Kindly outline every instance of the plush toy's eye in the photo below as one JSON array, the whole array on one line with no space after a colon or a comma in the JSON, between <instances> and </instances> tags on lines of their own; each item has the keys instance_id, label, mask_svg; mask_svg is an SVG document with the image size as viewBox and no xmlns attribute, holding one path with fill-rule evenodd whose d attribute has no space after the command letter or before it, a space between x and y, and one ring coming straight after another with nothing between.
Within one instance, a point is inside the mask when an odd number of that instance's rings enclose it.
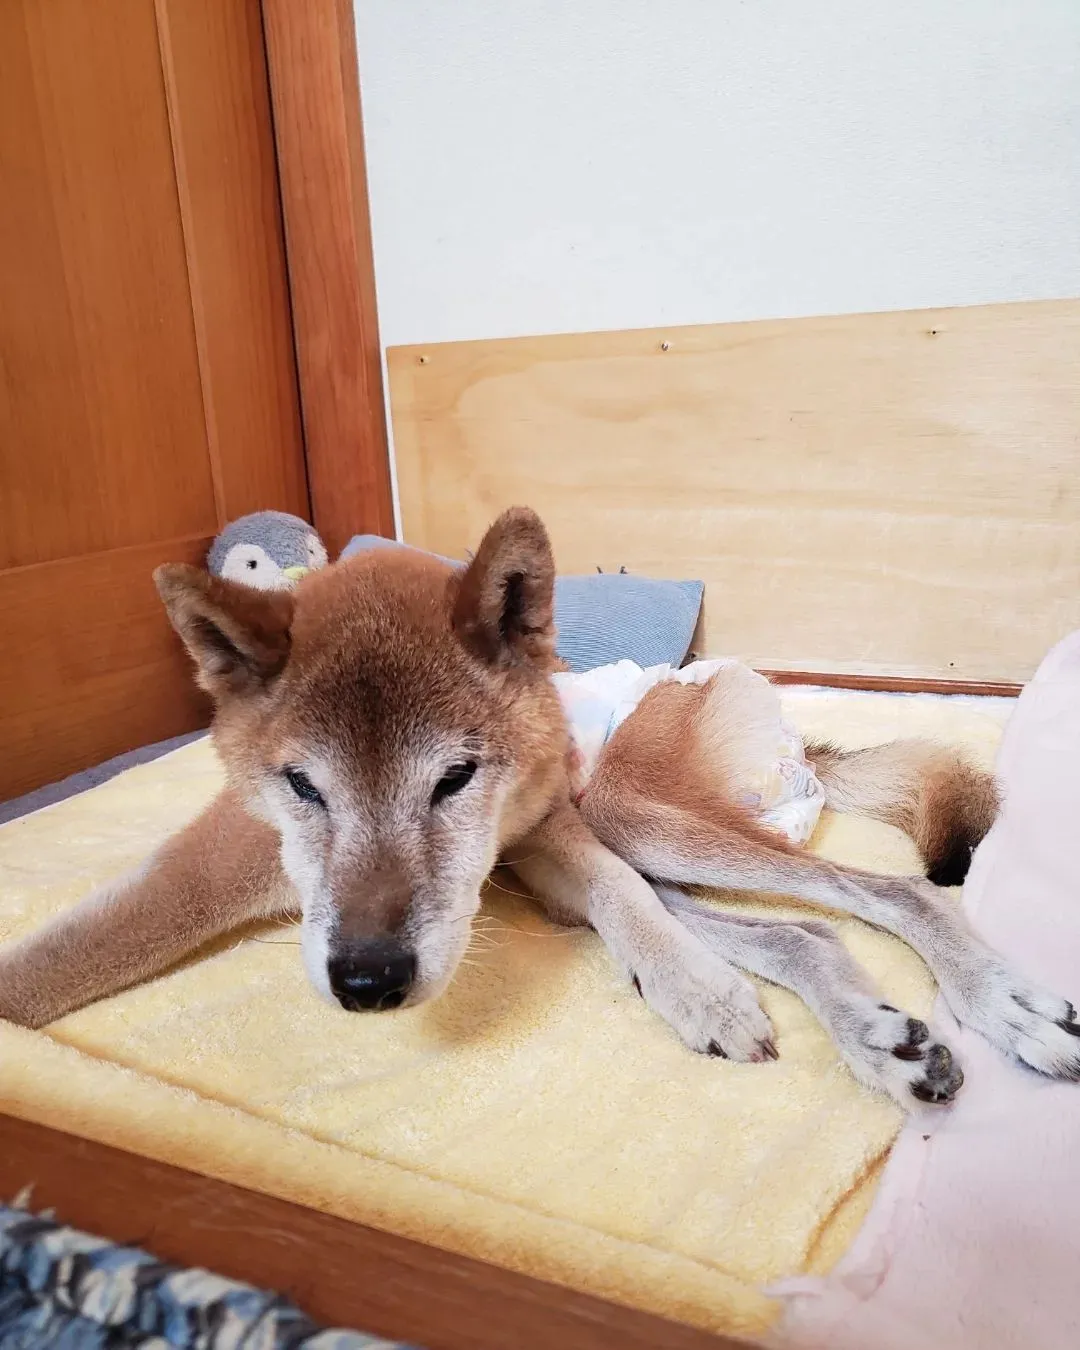
<instances>
[{"instance_id":1,"label":"plush toy's eye","mask_svg":"<svg viewBox=\"0 0 1080 1350\"><path fill-rule=\"evenodd\" d=\"M256 559L249 559L246 564L247 568L250 570L256 569L258 564Z\"/></svg>"},{"instance_id":2,"label":"plush toy's eye","mask_svg":"<svg viewBox=\"0 0 1080 1350\"><path fill-rule=\"evenodd\" d=\"M298 798L305 802L326 808L325 800L306 774L300 768L288 767L283 772L284 777Z\"/></svg>"},{"instance_id":3,"label":"plush toy's eye","mask_svg":"<svg viewBox=\"0 0 1080 1350\"><path fill-rule=\"evenodd\" d=\"M435 786L432 795L432 805L434 806L447 797L459 792L471 781L477 770L478 766L476 762L470 760L451 766Z\"/></svg>"}]
</instances>

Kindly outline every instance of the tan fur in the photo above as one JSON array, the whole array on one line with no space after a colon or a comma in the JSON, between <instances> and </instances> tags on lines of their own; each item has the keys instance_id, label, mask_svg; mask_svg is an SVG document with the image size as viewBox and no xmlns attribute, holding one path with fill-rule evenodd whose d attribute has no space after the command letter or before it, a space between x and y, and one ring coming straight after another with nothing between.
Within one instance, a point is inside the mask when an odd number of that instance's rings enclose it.
<instances>
[{"instance_id":1,"label":"tan fur","mask_svg":"<svg viewBox=\"0 0 1080 1350\"><path fill-rule=\"evenodd\" d=\"M964 879L971 853L992 825L998 810L998 792L991 776L971 765L956 751L927 741L912 739L855 751L843 751L832 745L809 745L806 751L825 789L827 804L834 810L870 816L900 828L914 839L924 860L928 876L942 884L957 884Z\"/></svg>"},{"instance_id":2,"label":"tan fur","mask_svg":"<svg viewBox=\"0 0 1080 1350\"><path fill-rule=\"evenodd\" d=\"M675 835L691 850L699 831L719 827L745 837L763 840L784 851L790 848L786 840L757 824L750 812L738 804L740 781L748 763L762 763L757 735L743 735L738 713L752 721L761 711L756 688L748 695L743 681L734 687L724 671L704 685L661 683L649 691L633 715L620 726L605 747L593 779L579 803L583 815L603 843L631 861L642 839ZM735 732L728 741L725 734L730 727ZM770 746L764 757L767 762L773 751Z\"/></svg>"},{"instance_id":3,"label":"tan fur","mask_svg":"<svg viewBox=\"0 0 1080 1350\"><path fill-rule=\"evenodd\" d=\"M883 878L822 862L760 826L743 806L757 766L768 755L775 695L765 681L743 670L722 671L705 685L659 684L614 734L576 811L568 801L568 732L550 676L558 667L553 619L554 564L544 527L533 512L518 508L499 517L463 571L413 551L376 550L309 575L293 593L257 592L183 566L158 569L158 591L217 708L213 731L229 785L208 811L132 876L96 893L31 937L0 952L0 1017L35 1027L152 975L253 914L300 910L303 958L315 989L349 1007L388 1007L438 996L464 953L483 878L504 850L552 918L593 925L645 999L693 1050L757 1061L777 1053L753 987L731 962L799 991L827 1026L853 1073L903 1100L948 1100L963 1079L945 1044L927 1045L925 1027L877 1000L866 977L821 923L763 925L726 919L680 894L678 886L696 884L776 891L856 913L903 936L926 957L958 1016L1006 1050L1050 1074L1080 1076L1072 1006L1018 977L917 879ZM912 833L937 879L957 880L997 809L993 783L952 752L917 741L864 751L810 750L832 807L875 815ZM367 1001L370 969L387 977L410 962L390 1002Z\"/></svg>"},{"instance_id":4,"label":"tan fur","mask_svg":"<svg viewBox=\"0 0 1080 1350\"><path fill-rule=\"evenodd\" d=\"M258 916L289 908L294 900L281 874L274 831L245 811L234 792L226 790L187 828L175 836L145 865L98 892L85 911L60 915L20 947L21 960L6 960L0 987L0 1018L37 1028L89 1003L154 974L218 936Z\"/></svg>"}]
</instances>

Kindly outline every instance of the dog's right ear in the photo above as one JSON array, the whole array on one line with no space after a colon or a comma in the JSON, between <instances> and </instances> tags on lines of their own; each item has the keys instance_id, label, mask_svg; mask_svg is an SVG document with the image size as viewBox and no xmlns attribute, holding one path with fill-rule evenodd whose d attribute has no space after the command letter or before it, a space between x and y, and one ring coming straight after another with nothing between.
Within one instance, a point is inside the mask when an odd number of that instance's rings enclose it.
<instances>
[{"instance_id":1,"label":"dog's right ear","mask_svg":"<svg viewBox=\"0 0 1080 1350\"><path fill-rule=\"evenodd\" d=\"M486 663L499 667L534 662L553 669L555 656L554 593L555 566L548 534L538 515L528 508L513 508L503 513L487 531L474 557L458 580L453 611L453 628L465 646Z\"/></svg>"},{"instance_id":2,"label":"dog's right ear","mask_svg":"<svg viewBox=\"0 0 1080 1350\"><path fill-rule=\"evenodd\" d=\"M192 565L177 564L158 567L154 573L155 584L173 625L197 665L197 682L217 701L231 694L251 693L267 686L283 669L289 656L294 602L290 591L262 591L215 577Z\"/></svg>"}]
</instances>

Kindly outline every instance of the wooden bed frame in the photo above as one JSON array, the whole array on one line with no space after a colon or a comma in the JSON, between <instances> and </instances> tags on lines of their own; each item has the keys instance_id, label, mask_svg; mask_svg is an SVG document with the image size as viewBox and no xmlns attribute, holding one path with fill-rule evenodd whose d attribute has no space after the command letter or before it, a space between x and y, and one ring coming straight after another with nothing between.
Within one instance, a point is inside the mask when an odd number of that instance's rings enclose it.
<instances>
[{"instance_id":1,"label":"wooden bed frame","mask_svg":"<svg viewBox=\"0 0 1080 1350\"><path fill-rule=\"evenodd\" d=\"M145 1247L167 1262L208 1268L216 1273L288 1295L312 1318L326 1325L360 1329L431 1350L661 1350L737 1350L737 1343L643 1313L84 1139L0 1115L0 1196L11 1198L30 1185L33 1208L54 1210L59 1220L120 1243Z\"/></svg>"},{"instance_id":2,"label":"wooden bed frame","mask_svg":"<svg viewBox=\"0 0 1080 1350\"><path fill-rule=\"evenodd\" d=\"M459 556L500 506L527 499L547 516L564 569L617 568L700 577L710 583L703 644L747 654L782 681L807 680L856 688L1015 693L1051 640L1080 622L1080 518L1075 371L1080 367L1080 302L917 314L405 348L389 353L402 514L407 541ZM0 1192L9 1199L31 1184L33 1203L90 1232L289 1294L314 1317L443 1350L732 1346L736 1343L14 1118L0 1116ZM353 530L359 498L367 527L392 532L390 483L351 0L262 0L314 521L336 549ZM807 620L806 584L843 601ZM325 353L350 352L350 379ZM925 615L932 599L934 622L897 622L898 615Z\"/></svg>"}]
</instances>

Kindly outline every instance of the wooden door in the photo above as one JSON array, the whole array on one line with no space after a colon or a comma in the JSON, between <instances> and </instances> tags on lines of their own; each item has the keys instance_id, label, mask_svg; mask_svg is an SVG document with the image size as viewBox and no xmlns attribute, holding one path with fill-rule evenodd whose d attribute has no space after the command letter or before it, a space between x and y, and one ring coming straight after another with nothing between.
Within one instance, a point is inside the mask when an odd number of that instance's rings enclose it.
<instances>
[{"instance_id":1,"label":"wooden door","mask_svg":"<svg viewBox=\"0 0 1080 1350\"><path fill-rule=\"evenodd\" d=\"M259 0L2 0L0 18L0 799L205 722L207 713L151 585L151 570L162 561L200 561L222 523L248 511L270 507L309 514L265 54Z\"/></svg>"}]
</instances>

